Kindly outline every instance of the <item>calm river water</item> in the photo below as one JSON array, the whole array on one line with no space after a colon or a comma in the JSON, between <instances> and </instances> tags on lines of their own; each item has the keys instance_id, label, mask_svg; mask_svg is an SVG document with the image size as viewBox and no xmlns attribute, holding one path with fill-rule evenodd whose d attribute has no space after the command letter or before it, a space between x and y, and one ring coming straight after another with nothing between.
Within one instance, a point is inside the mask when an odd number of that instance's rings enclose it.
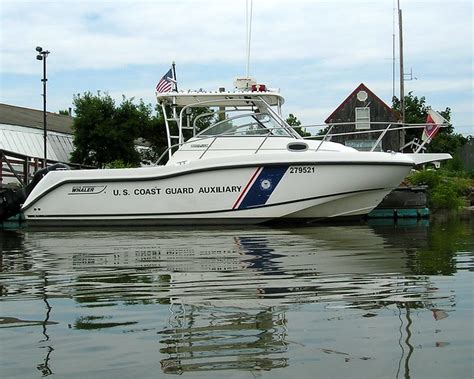
<instances>
[{"instance_id":1,"label":"calm river water","mask_svg":"<svg viewBox=\"0 0 474 379\"><path fill-rule=\"evenodd\" d=\"M27 229L0 231L0 377L5 378L156 378L174 375L197 378L470 378L474 375L473 311L474 307L474 223L450 220L436 223L410 222L405 225L357 225L284 228L249 227L240 229L79 230L37 231Z\"/></svg>"}]
</instances>

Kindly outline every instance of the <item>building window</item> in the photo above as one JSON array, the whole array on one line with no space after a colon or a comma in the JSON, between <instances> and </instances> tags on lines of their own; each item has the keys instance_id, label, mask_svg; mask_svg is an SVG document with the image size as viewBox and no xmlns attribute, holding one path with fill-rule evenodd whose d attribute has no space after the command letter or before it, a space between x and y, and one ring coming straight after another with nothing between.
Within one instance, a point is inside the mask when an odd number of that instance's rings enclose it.
<instances>
[{"instance_id":1,"label":"building window","mask_svg":"<svg viewBox=\"0 0 474 379\"><path fill-rule=\"evenodd\" d=\"M363 140L359 139L357 140L346 140L345 143L346 146L352 147L360 151L371 151L376 142L375 138L374 140L365 139ZM381 145L380 142L375 150L376 151L382 151Z\"/></svg>"},{"instance_id":2,"label":"building window","mask_svg":"<svg viewBox=\"0 0 474 379\"><path fill-rule=\"evenodd\" d=\"M356 130L366 130L370 129L370 108L368 107L356 107L355 110L355 114Z\"/></svg>"}]
</instances>

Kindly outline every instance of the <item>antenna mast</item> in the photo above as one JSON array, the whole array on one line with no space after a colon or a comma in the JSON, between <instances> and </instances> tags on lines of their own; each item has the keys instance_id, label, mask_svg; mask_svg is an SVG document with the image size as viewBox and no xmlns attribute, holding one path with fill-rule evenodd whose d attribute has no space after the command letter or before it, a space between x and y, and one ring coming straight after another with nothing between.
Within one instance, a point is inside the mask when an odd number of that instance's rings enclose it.
<instances>
[{"instance_id":1,"label":"antenna mast","mask_svg":"<svg viewBox=\"0 0 474 379\"><path fill-rule=\"evenodd\" d=\"M246 25L247 47L247 58L246 75L247 79L249 76L250 57L251 43L251 34L252 22L253 4L253 0L246 0Z\"/></svg>"}]
</instances>

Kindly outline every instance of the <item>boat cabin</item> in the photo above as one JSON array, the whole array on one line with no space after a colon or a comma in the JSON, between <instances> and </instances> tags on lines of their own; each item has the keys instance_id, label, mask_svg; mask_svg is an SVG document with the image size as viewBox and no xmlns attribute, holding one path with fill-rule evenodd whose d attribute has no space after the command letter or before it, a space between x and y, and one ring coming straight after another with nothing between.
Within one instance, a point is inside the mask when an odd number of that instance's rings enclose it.
<instances>
[{"instance_id":1,"label":"boat cabin","mask_svg":"<svg viewBox=\"0 0 474 379\"><path fill-rule=\"evenodd\" d=\"M158 101L161 105L165 119L169 148L167 152L170 159L178 147L181 151L191 148L205 148L206 152L213 144L213 151L219 144L226 143L221 140L216 143L216 137L258 137L237 141L233 140L232 147L241 150L257 149L271 137L283 137L295 139L301 139L298 133L286 123L281 113L281 109L284 99L278 92L261 91L209 92L172 92L157 95Z\"/></svg>"}]
</instances>

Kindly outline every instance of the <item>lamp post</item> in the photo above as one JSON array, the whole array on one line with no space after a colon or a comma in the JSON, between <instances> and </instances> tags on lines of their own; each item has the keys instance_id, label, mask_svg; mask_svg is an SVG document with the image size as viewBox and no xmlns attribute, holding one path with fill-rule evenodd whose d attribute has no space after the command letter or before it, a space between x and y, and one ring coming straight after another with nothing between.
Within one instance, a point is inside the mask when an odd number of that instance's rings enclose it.
<instances>
[{"instance_id":1,"label":"lamp post","mask_svg":"<svg viewBox=\"0 0 474 379\"><path fill-rule=\"evenodd\" d=\"M41 48L43 47L37 46L36 49L37 54L36 59L42 61L43 61L43 79L41 80L43 83L43 126L44 148L44 160L43 164L45 168L47 165L47 130L46 107L46 84L47 80L46 75L46 58L50 52Z\"/></svg>"}]
</instances>

